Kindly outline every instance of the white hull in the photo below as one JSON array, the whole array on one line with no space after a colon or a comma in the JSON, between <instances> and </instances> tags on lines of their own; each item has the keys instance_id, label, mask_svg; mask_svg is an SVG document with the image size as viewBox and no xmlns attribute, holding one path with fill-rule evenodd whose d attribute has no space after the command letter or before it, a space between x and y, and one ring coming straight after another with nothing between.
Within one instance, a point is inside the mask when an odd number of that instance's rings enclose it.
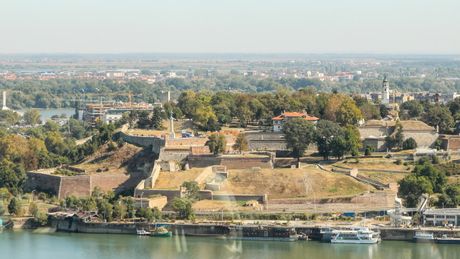
<instances>
[{"instance_id":1,"label":"white hull","mask_svg":"<svg viewBox=\"0 0 460 259\"><path fill-rule=\"evenodd\" d=\"M379 242L380 240L378 239L374 239L376 240L331 240L331 243L340 244L375 244Z\"/></svg>"}]
</instances>

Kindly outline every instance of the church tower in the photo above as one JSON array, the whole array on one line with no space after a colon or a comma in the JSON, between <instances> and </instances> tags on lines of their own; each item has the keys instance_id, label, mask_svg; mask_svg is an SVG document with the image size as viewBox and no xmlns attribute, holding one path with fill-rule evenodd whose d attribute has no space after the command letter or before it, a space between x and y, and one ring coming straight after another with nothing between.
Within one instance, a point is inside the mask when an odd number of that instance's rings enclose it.
<instances>
[{"instance_id":1,"label":"church tower","mask_svg":"<svg viewBox=\"0 0 460 259\"><path fill-rule=\"evenodd\" d=\"M389 83L386 76L385 76L383 81L382 104L389 104L390 102L390 92Z\"/></svg>"}]
</instances>

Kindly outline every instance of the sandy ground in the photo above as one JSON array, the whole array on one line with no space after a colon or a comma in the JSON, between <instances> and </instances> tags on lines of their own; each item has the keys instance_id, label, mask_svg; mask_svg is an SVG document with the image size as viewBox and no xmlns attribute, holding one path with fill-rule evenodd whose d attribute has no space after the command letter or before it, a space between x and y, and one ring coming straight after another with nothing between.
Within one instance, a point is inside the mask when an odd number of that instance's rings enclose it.
<instances>
[{"instance_id":1,"label":"sandy ground","mask_svg":"<svg viewBox=\"0 0 460 259\"><path fill-rule=\"evenodd\" d=\"M203 170L203 168L193 168L191 169L186 171L174 172L160 172L160 174L155 184L155 188L158 189L177 189L181 186L183 182L188 181L192 181L197 177L200 175Z\"/></svg>"},{"instance_id":2,"label":"sandy ground","mask_svg":"<svg viewBox=\"0 0 460 259\"><path fill-rule=\"evenodd\" d=\"M88 158L82 163L74 166L75 167L83 169L89 174L95 173L99 170L103 172L118 173L128 173L128 164L138 153L142 151L142 148L134 146L135 145L126 144L121 148L115 151L109 152L106 150L106 146L101 147L96 153Z\"/></svg>"},{"instance_id":3,"label":"sandy ground","mask_svg":"<svg viewBox=\"0 0 460 259\"><path fill-rule=\"evenodd\" d=\"M263 169L256 171L250 169L242 170L230 170L228 181L222 187L220 193L251 194L268 194L269 199L302 197L313 198L313 197L320 198L339 196L357 195L374 188L358 182L351 178L344 175L326 172L318 169L314 166L308 166L300 169Z\"/></svg>"},{"instance_id":4,"label":"sandy ground","mask_svg":"<svg viewBox=\"0 0 460 259\"><path fill-rule=\"evenodd\" d=\"M392 183L396 183L400 180L406 176L410 174L411 173L396 173L370 172L361 172L363 171L359 172L359 175L362 175L386 184Z\"/></svg>"}]
</instances>

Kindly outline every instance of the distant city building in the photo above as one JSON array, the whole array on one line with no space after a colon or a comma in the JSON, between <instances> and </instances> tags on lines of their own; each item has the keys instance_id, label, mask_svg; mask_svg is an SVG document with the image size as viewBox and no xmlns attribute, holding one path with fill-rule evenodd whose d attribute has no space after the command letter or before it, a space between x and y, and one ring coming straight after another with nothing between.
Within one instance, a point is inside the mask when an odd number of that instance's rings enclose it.
<instances>
[{"instance_id":1,"label":"distant city building","mask_svg":"<svg viewBox=\"0 0 460 259\"><path fill-rule=\"evenodd\" d=\"M313 123L315 123L320 119L318 118L313 116L309 116L307 113L295 112L284 112L284 113L278 116L272 118L273 126L273 131L276 132L281 132L283 128L283 125L288 121L295 118L302 118Z\"/></svg>"}]
</instances>

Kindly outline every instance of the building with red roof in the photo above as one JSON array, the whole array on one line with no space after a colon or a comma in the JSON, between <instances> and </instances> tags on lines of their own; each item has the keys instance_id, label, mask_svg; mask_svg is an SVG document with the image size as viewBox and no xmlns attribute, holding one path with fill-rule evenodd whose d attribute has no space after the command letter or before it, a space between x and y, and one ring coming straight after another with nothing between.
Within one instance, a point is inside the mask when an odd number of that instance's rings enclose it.
<instances>
[{"instance_id":1,"label":"building with red roof","mask_svg":"<svg viewBox=\"0 0 460 259\"><path fill-rule=\"evenodd\" d=\"M272 118L273 126L273 131L276 132L281 132L284 124L285 123L291 119L296 118L302 118L315 124L319 119L319 118L312 116L311 116L304 112L284 112L282 114Z\"/></svg>"}]
</instances>

